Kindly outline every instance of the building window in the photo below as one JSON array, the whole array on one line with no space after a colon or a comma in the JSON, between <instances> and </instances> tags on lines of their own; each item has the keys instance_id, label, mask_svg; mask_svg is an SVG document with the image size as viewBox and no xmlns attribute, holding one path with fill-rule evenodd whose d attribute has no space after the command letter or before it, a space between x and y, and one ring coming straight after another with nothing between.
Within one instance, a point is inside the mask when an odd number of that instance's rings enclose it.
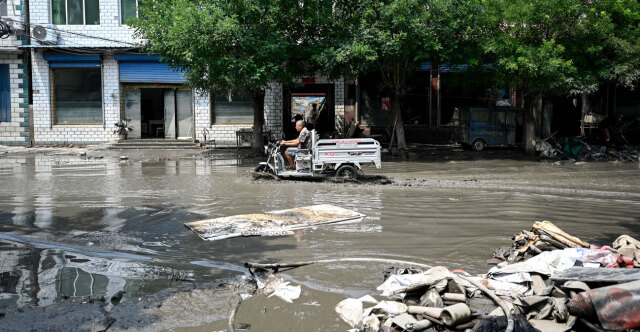
<instances>
[{"instance_id":1,"label":"building window","mask_svg":"<svg viewBox=\"0 0 640 332\"><path fill-rule=\"evenodd\" d=\"M138 0L120 0L121 16L121 24L127 24L127 23L130 19L134 19L137 18L137 12Z\"/></svg>"},{"instance_id":2,"label":"building window","mask_svg":"<svg viewBox=\"0 0 640 332\"><path fill-rule=\"evenodd\" d=\"M99 0L51 0L51 7L52 23L58 25L100 25L99 4Z\"/></svg>"},{"instance_id":3,"label":"building window","mask_svg":"<svg viewBox=\"0 0 640 332\"><path fill-rule=\"evenodd\" d=\"M98 68L54 68L52 69L55 122L57 124L102 124L102 103L101 70Z\"/></svg>"},{"instance_id":4,"label":"building window","mask_svg":"<svg viewBox=\"0 0 640 332\"><path fill-rule=\"evenodd\" d=\"M212 116L211 116L213 124L244 124L253 123L253 107L251 95L247 93L237 93L231 95L230 99L228 95L216 94L218 95L213 94L211 105Z\"/></svg>"},{"instance_id":5,"label":"building window","mask_svg":"<svg viewBox=\"0 0 640 332\"><path fill-rule=\"evenodd\" d=\"M7 0L0 0L0 16L7 16Z\"/></svg>"}]
</instances>

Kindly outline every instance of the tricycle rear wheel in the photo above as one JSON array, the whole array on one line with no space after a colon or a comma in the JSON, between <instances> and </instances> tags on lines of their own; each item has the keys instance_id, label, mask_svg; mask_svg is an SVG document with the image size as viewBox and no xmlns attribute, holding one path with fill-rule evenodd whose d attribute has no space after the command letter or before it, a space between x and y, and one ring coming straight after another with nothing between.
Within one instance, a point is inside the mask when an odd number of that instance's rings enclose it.
<instances>
[{"instance_id":1,"label":"tricycle rear wheel","mask_svg":"<svg viewBox=\"0 0 640 332\"><path fill-rule=\"evenodd\" d=\"M341 179L352 180L357 180L358 176L358 172L356 168L354 166L350 165L341 165L336 172L336 177Z\"/></svg>"}]
</instances>

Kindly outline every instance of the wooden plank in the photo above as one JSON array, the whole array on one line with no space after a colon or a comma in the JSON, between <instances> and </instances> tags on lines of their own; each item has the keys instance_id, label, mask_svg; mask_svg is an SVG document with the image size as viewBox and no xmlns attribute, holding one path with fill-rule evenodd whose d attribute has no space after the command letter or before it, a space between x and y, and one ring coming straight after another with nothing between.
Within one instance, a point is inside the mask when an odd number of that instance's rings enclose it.
<instances>
[{"instance_id":1,"label":"wooden plank","mask_svg":"<svg viewBox=\"0 0 640 332\"><path fill-rule=\"evenodd\" d=\"M640 280L640 269L609 268L596 268L574 267L567 270L559 272L550 277L553 280L577 280L585 282L615 282L619 283Z\"/></svg>"},{"instance_id":2,"label":"wooden plank","mask_svg":"<svg viewBox=\"0 0 640 332\"><path fill-rule=\"evenodd\" d=\"M315 205L305 207L251 214L231 216L197 221L183 224L204 240L216 240L244 236L266 236L289 235L292 231L321 225L346 221L360 220L365 216L357 212L330 205Z\"/></svg>"}]
</instances>

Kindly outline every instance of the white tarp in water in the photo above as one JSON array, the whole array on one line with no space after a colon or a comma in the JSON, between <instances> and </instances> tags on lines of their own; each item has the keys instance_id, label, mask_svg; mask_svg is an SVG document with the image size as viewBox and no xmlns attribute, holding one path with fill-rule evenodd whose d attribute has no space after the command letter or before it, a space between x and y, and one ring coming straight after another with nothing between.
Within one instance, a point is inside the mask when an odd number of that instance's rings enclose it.
<instances>
[{"instance_id":1,"label":"white tarp in water","mask_svg":"<svg viewBox=\"0 0 640 332\"><path fill-rule=\"evenodd\" d=\"M330 205L314 205L310 206L262 213L231 216L185 223L186 227L190 229L204 240L216 240L244 236L275 236L290 235L292 231L312 227L319 225L348 221L361 220L365 215L353 211Z\"/></svg>"}]
</instances>

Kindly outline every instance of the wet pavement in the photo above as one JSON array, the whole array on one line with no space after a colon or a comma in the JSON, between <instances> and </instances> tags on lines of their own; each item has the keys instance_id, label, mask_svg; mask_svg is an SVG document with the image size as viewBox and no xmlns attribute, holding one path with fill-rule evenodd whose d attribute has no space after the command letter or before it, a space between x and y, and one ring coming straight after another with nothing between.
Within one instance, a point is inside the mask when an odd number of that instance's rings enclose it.
<instances>
[{"instance_id":1,"label":"wet pavement","mask_svg":"<svg viewBox=\"0 0 640 332\"><path fill-rule=\"evenodd\" d=\"M536 161L509 150L485 152L427 150L409 156L409 160L385 160L382 170L366 169L367 174L388 176L392 183L349 183L254 180L250 173L256 161L237 156L234 149L206 155L190 152L109 151L93 150L56 153L7 153L0 155L0 320L7 329L54 327L56 323L76 319L81 330L225 330L230 310L237 300L245 262L290 262L349 257L388 258L463 269L472 274L488 270L484 262L496 247L510 244L510 237L538 220L550 220L564 230L592 243L609 243L621 234L640 236L640 170L637 163L596 162L560 166ZM302 296L291 305L275 297L256 296L244 301L237 311L236 326L248 323L250 331L344 331L348 329L332 309L343 298L364 296L381 283L384 264L363 262L307 266L279 273L290 282L302 286ZM182 224L203 219L312 205L331 204L366 214L365 221L317 227L297 232L295 236L237 238L211 242L203 241ZM25 323L23 315L43 317L42 322Z\"/></svg>"}]
</instances>

